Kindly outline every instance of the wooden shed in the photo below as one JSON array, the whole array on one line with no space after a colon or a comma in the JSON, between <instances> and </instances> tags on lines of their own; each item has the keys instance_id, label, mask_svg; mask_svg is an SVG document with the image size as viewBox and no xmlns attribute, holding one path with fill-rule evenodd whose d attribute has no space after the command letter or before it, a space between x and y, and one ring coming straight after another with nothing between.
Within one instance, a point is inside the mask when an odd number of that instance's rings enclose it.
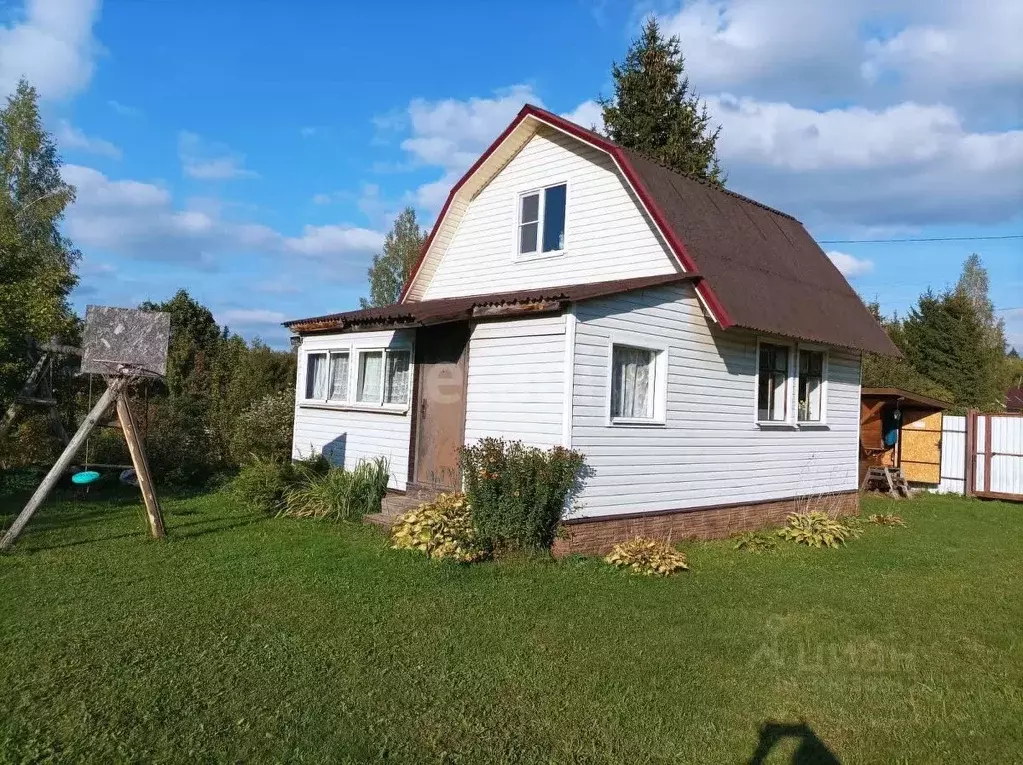
<instances>
[{"instance_id":1,"label":"wooden shed","mask_svg":"<svg viewBox=\"0 0 1023 765\"><path fill-rule=\"evenodd\" d=\"M950 407L949 403L896 388L863 388L861 394L859 475L861 482L869 466L901 467L903 476L911 483L937 485L940 481L941 447L943 412Z\"/></svg>"}]
</instances>

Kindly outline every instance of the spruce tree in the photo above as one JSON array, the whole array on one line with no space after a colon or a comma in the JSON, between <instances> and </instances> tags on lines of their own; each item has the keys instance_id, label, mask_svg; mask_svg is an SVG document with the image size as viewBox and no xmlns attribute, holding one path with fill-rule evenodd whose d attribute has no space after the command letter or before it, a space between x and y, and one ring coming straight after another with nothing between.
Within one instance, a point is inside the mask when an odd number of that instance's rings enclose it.
<instances>
[{"instance_id":1,"label":"spruce tree","mask_svg":"<svg viewBox=\"0 0 1023 765\"><path fill-rule=\"evenodd\" d=\"M415 263L426 240L426 233L418 224L414 208L408 206L398 215L391 229L386 236L382 252L374 256L368 272L370 284L370 298L359 299L362 308L385 306L396 303L400 296L401 290Z\"/></svg>"},{"instance_id":2,"label":"spruce tree","mask_svg":"<svg viewBox=\"0 0 1023 765\"><path fill-rule=\"evenodd\" d=\"M651 17L646 22L639 38L633 41L622 64L613 63L614 97L601 100L605 134L619 145L636 150L681 173L721 186L725 179L717 157L716 144L721 127L712 127L706 105L691 89L678 36L664 39L655 18Z\"/></svg>"},{"instance_id":3,"label":"spruce tree","mask_svg":"<svg viewBox=\"0 0 1023 765\"><path fill-rule=\"evenodd\" d=\"M69 304L69 294L78 281L73 268L81 255L61 232L60 225L66 209L74 201L75 189L63 181L60 172L61 164L53 138L42 127L36 90L23 79L0 112L0 403L8 403L21 387L28 372L27 342L30 337L43 341L54 335L69 336L75 329L76 320Z\"/></svg>"}]
</instances>

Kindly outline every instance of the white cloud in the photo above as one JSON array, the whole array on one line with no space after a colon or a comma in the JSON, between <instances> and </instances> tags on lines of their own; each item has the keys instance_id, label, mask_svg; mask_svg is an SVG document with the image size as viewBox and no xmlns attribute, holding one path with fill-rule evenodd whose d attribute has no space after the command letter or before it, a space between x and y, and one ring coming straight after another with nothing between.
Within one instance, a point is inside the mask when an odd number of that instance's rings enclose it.
<instances>
[{"instance_id":1,"label":"white cloud","mask_svg":"<svg viewBox=\"0 0 1023 765\"><path fill-rule=\"evenodd\" d=\"M5 93L11 93L21 77L26 77L44 99L56 100L66 98L83 90L90 82L94 69L94 58L101 48L93 37L93 27L99 15L99 0L27 0L21 18L0 28L0 89Z\"/></svg>"},{"instance_id":2,"label":"white cloud","mask_svg":"<svg viewBox=\"0 0 1023 765\"><path fill-rule=\"evenodd\" d=\"M830 251L826 254L842 274L848 279L852 279L869 273L873 271L874 265L873 261L866 259L861 259L849 254L844 253L837 251Z\"/></svg>"},{"instance_id":3,"label":"white cloud","mask_svg":"<svg viewBox=\"0 0 1023 765\"><path fill-rule=\"evenodd\" d=\"M200 136L190 131L181 131L179 135L178 148L184 174L189 177L201 180L221 180L258 177L257 173L244 167L245 159L244 155L231 151L222 144L207 141Z\"/></svg>"},{"instance_id":4,"label":"white cloud","mask_svg":"<svg viewBox=\"0 0 1023 765\"><path fill-rule=\"evenodd\" d=\"M234 326L239 325L248 327L266 325L278 325L289 318L283 313L265 309L228 309L217 313L216 318L217 322L222 325Z\"/></svg>"},{"instance_id":5,"label":"white cloud","mask_svg":"<svg viewBox=\"0 0 1023 765\"><path fill-rule=\"evenodd\" d=\"M138 108L127 105L111 99L107 101L108 106L116 113L125 117L136 117L141 116L142 112Z\"/></svg>"},{"instance_id":6,"label":"white cloud","mask_svg":"<svg viewBox=\"0 0 1023 765\"><path fill-rule=\"evenodd\" d=\"M335 193L317 193L312 198L312 203L319 205L329 205L335 201Z\"/></svg>"},{"instance_id":7,"label":"white cloud","mask_svg":"<svg viewBox=\"0 0 1023 765\"><path fill-rule=\"evenodd\" d=\"M1023 81L1023 47L1017 42L1023 25L1023 5L1017 0L985 0L976 4L953 0L858 0L854 2L809 2L805 0L697 0L673 3L676 9L657 16L665 33L679 35L691 80L699 92L732 91L802 104L815 99L866 103L873 106L911 98L941 101L960 107L973 105L1019 117L1018 89Z\"/></svg>"},{"instance_id":8,"label":"white cloud","mask_svg":"<svg viewBox=\"0 0 1023 765\"><path fill-rule=\"evenodd\" d=\"M603 119L602 108L599 103L593 100L587 100L581 104L572 111L561 115L567 119L588 129L595 128L598 132L603 130L604 126Z\"/></svg>"},{"instance_id":9,"label":"white cloud","mask_svg":"<svg viewBox=\"0 0 1023 765\"><path fill-rule=\"evenodd\" d=\"M348 252L371 252L382 247L384 236L379 232L357 227L342 225L308 226L304 227L302 236L283 239L284 248L289 252L316 258L322 258Z\"/></svg>"},{"instance_id":10,"label":"white cloud","mask_svg":"<svg viewBox=\"0 0 1023 765\"><path fill-rule=\"evenodd\" d=\"M805 218L870 225L920 225L930 223L988 223L1009 220L1023 208L1023 129L1000 132L970 132L952 107L941 105L926 106L909 102L878 111L857 107L821 111L794 107L790 104L724 95L707 99L713 118L723 126L718 150L729 176L729 186Z\"/></svg>"},{"instance_id":11,"label":"white cloud","mask_svg":"<svg viewBox=\"0 0 1023 765\"><path fill-rule=\"evenodd\" d=\"M1023 48L1020 44L1020 32L1023 28L1023 5L1017 0L985 0L979 3L951 2L934 2L920 18L914 19L899 32L887 38L875 37L868 42L861 72L870 83L889 72L898 74L909 87L924 95L940 97L950 91L980 86L986 90L1006 86L1017 88L1023 84ZM1015 96L1018 106L1019 90L1014 90Z\"/></svg>"},{"instance_id":12,"label":"white cloud","mask_svg":"<svg viewBox=\"0 0 1023 765\"><path fill-rule=\"evenodd\" d=\"M154 184L130 180L113 180L93 168L66 164L62 170L64 179L77 187L77 200L67 213L67 233L81 248L113 253L131 258L186 263L209 267L215 265L217 256L235 253L256 253L274 257L301 256L330 267L332 276L342 278L363 278L365 257L382 245L383 233L346 225L307 226L300 236L289 237L262 224L232 221L223 217L218 206L203 200L190 207L176 208L169 191Z\"/></svg>"},{"instance_id":13,"label":"white cloud","mask_svg":"<svg viewBox=\"0 0 1023 765\"><path fill-rule=\"evenodd\" d=\"M121 150L114 144L103 139L87 136L79 129L70 124L67 120L59 120L56 135L57 144L60 149L72 149L119 159L122 155Z\"/></svg>"}]
</instances>

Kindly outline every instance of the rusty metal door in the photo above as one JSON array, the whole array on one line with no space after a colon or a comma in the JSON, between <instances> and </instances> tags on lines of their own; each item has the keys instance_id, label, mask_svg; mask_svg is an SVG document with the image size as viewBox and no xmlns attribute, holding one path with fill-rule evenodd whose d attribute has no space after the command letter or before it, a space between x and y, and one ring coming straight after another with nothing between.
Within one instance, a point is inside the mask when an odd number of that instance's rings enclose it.
<instances>
[{"instance_id":1,"label":"rusty metal door","mask_svg":"<svg viewBox=\"0 0 1023 765\"><path fill-rule=\"evenodd\" d=\"M467 353L469 327L467 322L418 328L416 342L416 387L414 435L413 483L419 487L450 490L460 488L459 450L463 443L465 418Z\"/></svg>"}]
</instances>

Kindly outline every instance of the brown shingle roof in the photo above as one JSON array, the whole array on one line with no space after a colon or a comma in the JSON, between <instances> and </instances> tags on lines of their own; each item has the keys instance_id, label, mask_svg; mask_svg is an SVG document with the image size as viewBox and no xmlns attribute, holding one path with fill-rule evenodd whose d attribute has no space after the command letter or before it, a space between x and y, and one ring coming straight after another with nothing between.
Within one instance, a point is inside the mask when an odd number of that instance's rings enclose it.
<instances>
[{"instance_id":1,"label":"brown shingle roof","mask_svg":"<svg viewBox=\"0 0 1023 765\"><path fill-rule=\"evenodd\" d=\"M466 174L455 184L401 296L403 300L457 191L495 149L526 118L536 119L610 154L649 212L681 266L688 272L700 272L705 278L697 290L723 329L734 326L899 357L900 352L805 228L793 217L729 190L714 187L666 168L639 153L617 145L605 137L537 107L526 105L503 133Z\"/></svg>"},{"instance_id":2,"label":"brown shingle roof","mask_svg":"<svg viewBox=\"0 0 1023 765\"><path fill-rule=\"evenodd\" d=\"M899 352L852 288L798 220L743 196L722 190L670 170L633 151L621 149L695 265L725 309L732 325L828 344L899 356Z\"/></svg>"},{"instance_id":3,"label":"brown shingle roof","mask_svg":"<svg viewBox=\"0 0 1023 765\"><path fill-rule=\"evenodd\" d=\"M509 292L410 302L290 321L283 325L300 334L319 332L335 332L358 328L376 327L391 328L436 324L467 319L473 316L475 309L549 304L554 303L559 307L563 304L641 289L685 282L698 282L701 278L698 274L689 273L643 277L631 279L567 285Z\"/></svg>"}]
</instances>

